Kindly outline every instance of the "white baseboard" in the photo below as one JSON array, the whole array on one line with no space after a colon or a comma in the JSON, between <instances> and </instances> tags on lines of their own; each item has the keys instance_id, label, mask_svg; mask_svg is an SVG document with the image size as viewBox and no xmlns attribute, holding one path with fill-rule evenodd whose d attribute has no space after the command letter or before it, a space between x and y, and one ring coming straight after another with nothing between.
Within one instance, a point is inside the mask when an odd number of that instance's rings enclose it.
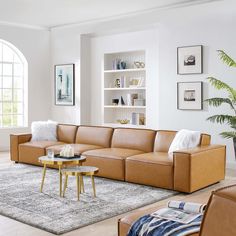
<instances>
[{"instance_id":1,"label":"white baseboard","mask_svg":"<svg viewBox=\"0 0 236 236\"><path fill-rule=\"evenodd\" d=\"M226 162L226 168L229 169L236 170L236 162Z\"/></svg>"},{"instance_id":2,"label":"white baseboard","mask_svg":"<svg viewBox=\"0 0 236 236\"><path fill-rule=\"evenodd\" d=\"M8 146L0 146L0 152L6 152L10 151L10 147Z\"/></svg>"}]
</instances>

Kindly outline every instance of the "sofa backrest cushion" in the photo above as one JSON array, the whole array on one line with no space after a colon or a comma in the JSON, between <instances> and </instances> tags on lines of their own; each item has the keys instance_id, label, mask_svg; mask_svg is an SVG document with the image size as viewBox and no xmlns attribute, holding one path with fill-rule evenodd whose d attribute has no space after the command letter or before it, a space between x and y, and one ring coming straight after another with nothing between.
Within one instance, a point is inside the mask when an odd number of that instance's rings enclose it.
<instances>
[{"instance_id":1,"label":"sofa backrest cushion","mask_svg":"<svg viewBox=\"0 0 236 236\"><path fill-rule=\"evenodd\" d=\"M85 126L80 126L77 131L75 143L86 144L88 144L100 146L107 148L110 147L112 135L113 133L113 128L107 127L86 126Z\"/></svg>"},{"instance_id":2,"label":"sofa backrest cushion","mask_svg":"<svg viewBox=\"0 0 236 236\"><path fill-rule=\"evenodd\" d=\"M64 142L67 143L74 143L75 141L75 137L78 126L74 125L60 124L57 127L57 135L58 141Z\"/></svg>"},{"instance_id":3,"label":"sofa backrest cushion","mask_svg":"<svg viewBox=\"0 0 236 236\"><path fill-rule=\"evenodd\" d=\"M155 139L154 150L154 152L168 152L170 146L177 132L176 131L172 131L160 130L162 131L157 131Z\"/></svg>"},{"instance_id":4,"label":"sofa backrest cushion","mask_svg":"<svg viewBox=\"0 0 236 236\"><path fill-rule=\"evenodd\" d=\"M152 152L155 136L156 131L152 130L139 129L119 128L118 128L114 130L114 131L112 139L112 145L110 145L114 148L126 148L131 149L140 150L144 152Z\"/></svg>"},{"instance_id":5,"label":"sofa backrest cushion","mask_svg":"<svg viewBox=\"0 0 236 236\"><path fill-rule=\"evenodd\" d=\"M177 132L176 131L162 130L158 130L156 134L154 148L154 152L168 152L170 146ZM200 142L199 146L203 146L211 144L210 143L211 136L207 134L201 134Z\"/></svg>"},{"instance_id":6,"label":"sofa backrest cushion","mask_svg":"<svg viewBox=\"0 0 236 236\"><path fill-rule=\"evenodd\" d=\"M231 236L236 235L236 185L231 185L233 186L228 186L220 189L213 192L208 202L206 211L205 212L201 226L200 232L200 236L212 236L210 235L219 236Z\"/></svg>"},{"instance_id":7,"label":"sofa backrest cushion","mask_svg":"<svg viewBox=\"0 0 236 236\"><path fill-rule=\"evenodd\" d=\"M211 140L211 136L207 134L201 134L200 145L201 146L211 145L210 144Z\"/></svg>"}]
</instances>

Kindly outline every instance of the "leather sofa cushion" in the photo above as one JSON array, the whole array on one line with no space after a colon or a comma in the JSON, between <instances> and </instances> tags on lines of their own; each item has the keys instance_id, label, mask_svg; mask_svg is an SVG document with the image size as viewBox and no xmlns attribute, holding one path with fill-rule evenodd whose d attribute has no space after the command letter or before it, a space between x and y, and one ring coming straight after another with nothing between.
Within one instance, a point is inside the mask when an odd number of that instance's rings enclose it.
<instances>
[{"instance_id":1,"label":"leather sofa cushion","mask_svg":"<svg viewBox=\"0 0 236 236\"><path fill-rule=\"evenodd\" d=\"M104 147L94 145L84 144L70 144L74 149L74 153L78 155L79 155L84 152L90 150L103 148ZM62 149L65 145L65 144L63 145L58 145L50 146L46 148L48 150L49 149L53 150L55 154L59 154Z\"/></svg>"},{"instance_id":2,"label":"leather sofa cushion","mask_svg":"<svg viewBox=\"0 0 236 236\"><path fill-rule=\"evenodd\" d=\"M172 166L173 165L173 161L168 158L168 153L164 152L149 152L151 153L147 153L133 156L127 158L127 160L139 161L140 162L150 163L164 165Z\"/></svg>"},{"instance_id":3,"label":"leather sofa cushion","mask_svg":"<svg viewBox=\"0 0 236 236\"><path fill-rule=\"evenodd\" d=\"M157 131L155 139L154 150L154 152L168 152L170 146L176 134L176 131L168 131L160 130L162 131Z\"/></svg>"},{"instance_id":4,"label":"leather sofa cushion","mask_svg":"<svg viewBox=\"0 0 236 236\"><path fill-rule=\"evenodd\" d=\"M86 144L94 145L99 146L106 147L110 147L111 140L113 132L113 128L107 127L80 126L77 131L75 143Z\"/></svg>"},{"instance_id":5,"label":"leather sofa cushion","mask_svg":"<svg viewBox=\"0 0 236 236\"><path fill-rule=\"evenodd\" d=\"M206 211L202 223L200 232L200 236L231 236L236 235L236 219L235 215L236 209L236 185L228 186L213 192L208 202Z\"/></svg>"},{"instance_id":6,"label":"leather sofa cushion","mask_svg":"<svg viewBox=\"0 0 236 236\"><path fill-rule=\"evenodd\" d=\"M38 141L36 142L30 142L24 143L19 145L19 161L23 163L27 163L36 165L40 165L39 161L38 163L38 158L41 156L46 155L46 151L45 151L48 146L64 144L62 142L48 141Z\"/></svg>"},{"instance_id":7,"label":"leather sofa cushion","mask_svg":"<svg viewBox=\"0 0 236 236\"><path fill-rule=\"evenodd\" d=\"M99 168L99 172L95 175L113 179L115 179L124 181L125 179L125 159L129 156L142 153L141 151L135 150L116 148L107 148L105 149L101 149L88 151L83 153L86 157L86 163L85 161L84 165L92 166L95 166Z\"/></svg>"},{"instance_id":8,"label":"leather sofa cushion","mask_svg":"<svg viewBox=\"0 0 236 236\"><path fill-rule=\"evenodd\" d=\"M57 145L62 145L66 143L55 141L33 141L31 142L27 142L19 145L19 147L35 148L46 148L50 146Z\"/></svg>"},{"instance_id":9,"label":"leather sofa cushion","mask_svg":"<svg viewBox=\"0 0 236 236\"><path fill-rule=\"evenodd\" d=\"M118 129L115 129L113 134L111 147L114 148L123 148L139 150L145 152L152 152L155 135L156 132L152 130L138 129L120 128L116 128Z\"/></svg>"},{"instance_id":10,"label":"leather sofa cushion","mask_svg":"<svg viewBox=\"0 0 236 236\"><path fill-rule=\"evenodd\" d=\"M118 224L119 232L119 236L126 236L129 231L129 230L133 223L141 217L145 215L150 214L156 211L161 208L166 207L161 205L162 206L148 206L147 209L140 209L133 211L135 212L129 213L129 214L125 216L120 219Z\"/></svg>"},{"instance_id":11,"label":"leather sofa cushion","mask_svg":"<svg viewBox=\"0 0 236 236\"><path fill-rule=\"evenodd\" d=\"M173 177L174 173L173 168L173 162L168 159L168 154L163 152L153 152L151 153L147 153L133 156L126 158L126 181L131 182L158 187L160 187L169 189L173 189Z\"/></svg>"},{"instance_id":12,"label":"leather sofa cushion","mask_svg":"<svg viewBox=\"0 0 236 236\"><path fill-rule=\"evenodd\" d=\"M75 137L78 126L74 125L70 125L60 124L57 127L57 135L58 141L60 141L66 143L74 143L75 141Z\"/></svg>"},{"instance_id":13,"label":"leather sofa cushion","mask_svg":"<svg viewBox=\"0 0 236 236\"><path fill-rule=\"evenodd\" d=\"M200 146L205 146L210 145L211 140L211 136L207 134L203 134L201 135Z\"/></svg>"},{"instance_id":14,"label":"leather sofa cushion","mask_svg":"<svg viewBox=\"0 0 236 236\"><path fill-rule=\"evenodd\" d=\"M121 148L105 148L101 149L88 151L83 153L83 155L88 156L104 157L108 158L119 159L124 159L130 156L131 156L143 153L142 151L129 149Z\"/></svg>"}]
</instances>

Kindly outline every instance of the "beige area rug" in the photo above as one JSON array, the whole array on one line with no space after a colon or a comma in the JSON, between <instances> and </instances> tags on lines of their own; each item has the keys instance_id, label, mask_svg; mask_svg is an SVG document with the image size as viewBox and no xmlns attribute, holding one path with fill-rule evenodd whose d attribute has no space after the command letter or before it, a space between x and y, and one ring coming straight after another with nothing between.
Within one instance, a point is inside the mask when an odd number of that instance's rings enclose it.
<instances>
[{"instance_id":1,"label":"beige area rug","mask_svg":"<svg viewBox=\"0 0 236 236\"><path fill-rule=\"evenodd\" d=\"M18 164L7 167L1 167L0 172L0 214L55 234L62 234L96 222L101 221L146 205L168 198L177 194L177 192L146 186L101 178L95 178L97 198L93 198L90 178L84 178L86 192L81 195L81 199L78 203L76 193L76 183L75 178L70 177L68 183L68 187L65 198L59 198L59 184L58 171L51 169L47 170L43 193L39 192L42 174L42 168L28 165Z\"/></svg>"}]
</instances>

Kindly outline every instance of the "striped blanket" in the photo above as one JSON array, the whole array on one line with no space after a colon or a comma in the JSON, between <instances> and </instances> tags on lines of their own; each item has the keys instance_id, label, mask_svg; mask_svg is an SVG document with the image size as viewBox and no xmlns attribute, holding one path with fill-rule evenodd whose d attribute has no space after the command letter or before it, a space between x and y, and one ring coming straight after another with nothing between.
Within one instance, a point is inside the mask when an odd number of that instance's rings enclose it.
<instances>
[{"instance_id":1,"label":"striped blanket","mask_svg":"<svg viewBox=\"0 0 236 236\"><path fill-rule=\"evenodd\" d=\"M149 215L145 215L137 220L131 227L127 236L185 236L190 234L193 233L199 232L202 219L202 215L197 218L190 223L188 224L184 224L173 221L162 219Z\"/></svg>"}]
</instances>

